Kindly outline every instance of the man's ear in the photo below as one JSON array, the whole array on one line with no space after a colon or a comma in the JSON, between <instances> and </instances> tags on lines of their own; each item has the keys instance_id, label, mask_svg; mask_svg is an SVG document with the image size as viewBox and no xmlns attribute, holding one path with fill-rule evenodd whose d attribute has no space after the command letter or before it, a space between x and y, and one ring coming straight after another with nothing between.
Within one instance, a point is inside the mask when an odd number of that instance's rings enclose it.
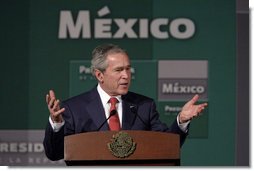
<instances>
[{"instance_id":1,"label":"man's ear","mask_svg":"<svg viewBox=\"0 0 254 171\"><path fill-rule=\"evenodd\" d=\"M103 74L100 70L96 69L95 69L94 73L98 81L102 83L104 79L103 80L104 76Z\"/></svg>"}]
</instances>

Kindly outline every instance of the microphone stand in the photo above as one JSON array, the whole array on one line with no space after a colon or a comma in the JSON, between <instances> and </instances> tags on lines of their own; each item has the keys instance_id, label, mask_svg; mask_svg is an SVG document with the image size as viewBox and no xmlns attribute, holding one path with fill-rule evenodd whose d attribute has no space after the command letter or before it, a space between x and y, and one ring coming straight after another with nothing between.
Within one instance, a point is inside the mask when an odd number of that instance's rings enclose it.
<instances>
[{"instance_id":1,"label":"microphone stand","mask_svg":"<svg viewBox=\"0 0 254 171\"><path fill-rule=\"evenodd\" d=\"M112 110L110 113L109 117L104 121L96 131L99 131L110 118L118 112L116 110Z\"/></svg>"}]
</instances>

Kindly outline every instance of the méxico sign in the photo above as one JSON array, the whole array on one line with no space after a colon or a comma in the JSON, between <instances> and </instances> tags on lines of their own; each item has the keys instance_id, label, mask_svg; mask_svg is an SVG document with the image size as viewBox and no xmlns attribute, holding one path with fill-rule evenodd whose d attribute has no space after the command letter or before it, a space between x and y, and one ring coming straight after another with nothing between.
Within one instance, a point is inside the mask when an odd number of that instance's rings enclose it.
<instances>
[{"instance_id":1,"label":"m\u00e9xico sign","mask_svg":"<svg viewBox=\"0 0 254 171\"><path fill-rule=\"evenodd\" d=\"M150 21L149 19L145 18L126 18L128 19L120 18L96 18L91 22L90 11L86 10L79 10L77 17L75 22L71 11L67 10L60 11L60 12L58 39L76 39L80 38L85 39L89 39L93 38L98 39L118 39L126 37L132 39L146 39L150 36L157 39L167 39L171 36L177 39L186 39L190 38L194 35L195 31L195 25L193 21L187 18L176 18L170 21L170 19L166 18L156 18ZM107 5L97 12L97 17L103 17L108 16L111 12ZM117 29L113 31L113 26Z\"/></svg>"}]
</instances>

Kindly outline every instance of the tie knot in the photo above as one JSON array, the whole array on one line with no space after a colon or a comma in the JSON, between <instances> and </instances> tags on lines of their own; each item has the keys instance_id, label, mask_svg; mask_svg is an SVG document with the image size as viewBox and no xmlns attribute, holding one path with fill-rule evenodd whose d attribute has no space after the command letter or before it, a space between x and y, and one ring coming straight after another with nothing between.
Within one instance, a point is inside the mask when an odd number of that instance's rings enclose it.
<instances>
[{"instance_id":1,"label":"tie knot","mask_svg":"<svg viewBox=\"0 0 254 171\"><path fill-rule=\"evenodd\" d=\"M111 97L109 101L111 104L111 105L115 105L117 102L118 104L118 102L117 98L113 97Z\"/></svg>"}]
</instances>

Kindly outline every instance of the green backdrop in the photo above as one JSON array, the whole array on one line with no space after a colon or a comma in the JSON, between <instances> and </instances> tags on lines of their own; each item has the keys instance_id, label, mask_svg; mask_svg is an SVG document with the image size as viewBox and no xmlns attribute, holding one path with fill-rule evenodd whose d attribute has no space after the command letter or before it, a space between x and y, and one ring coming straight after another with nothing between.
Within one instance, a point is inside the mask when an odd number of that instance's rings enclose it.
<instances>
[{"instance_id":1,"label":"green backdrop","mask_svg":"<svg viewBox=\"0 0 254 171\"><path fill-rule=\"evenodd\" d=\"M131 0L126 1L108 0L99 1L79 0L74 1L68 0L44 0L32 1L26 0L10 2L6 1L1 6L1 76L1 97L2 117L0 127L1 131L10 130L43 130L48 120L48 113L45 101L45 96L49 89L54 89L59 99L64 99L89 89L95 82L90 80L86 82L79 80L80 76L78 70L81 65L89 65L92 49L102 43L113 43L118 44L129 52L130 57L133 61L132 65L135 70L135 78L132 84L131 90L147 95L155 99L163 121L169 124L176 113L167 114L164 110L167 104L177 107L181 106L189 99L172 101L173 100L163 101L158 100L158 60L195 61L200 60L208 62L207 72L208 74L206 91L208 98L200 101L207 101L209 106L201 117L193 121L190 128L190 135L181 151L181 165L186 166L233 166L235 158L236 104L236 9L234 0L193 0L189 1L179 0L141 0L137 1ZM75 22L81 10L90 12L91 31L94 32L96 19L112 19L111 32L114 33L119 29L113 19L126 19L134 18L138 20L147 19L150 23L155 19L161 18L168 19L168 24L161 26L160 30L169 34L167 39L159 39L153 36L148 28L149 33L147 38L130 38L126 35L122 38L95 38L93 34L91 38L85 39L80 36L76 39L68 37L62 40L58 37L60 17L60 11L70 10ZM178 18L189 18L195 25L195 32L193 36L187 39L178 39L172 36L168 30L170 23ZM101 17L96 13L102 8L106 6L110 9L110 13ZM138 34L140 26L137 22L132 28ZM187 28L182 26L182 33Z\"/></svg>"}]
</instances>

